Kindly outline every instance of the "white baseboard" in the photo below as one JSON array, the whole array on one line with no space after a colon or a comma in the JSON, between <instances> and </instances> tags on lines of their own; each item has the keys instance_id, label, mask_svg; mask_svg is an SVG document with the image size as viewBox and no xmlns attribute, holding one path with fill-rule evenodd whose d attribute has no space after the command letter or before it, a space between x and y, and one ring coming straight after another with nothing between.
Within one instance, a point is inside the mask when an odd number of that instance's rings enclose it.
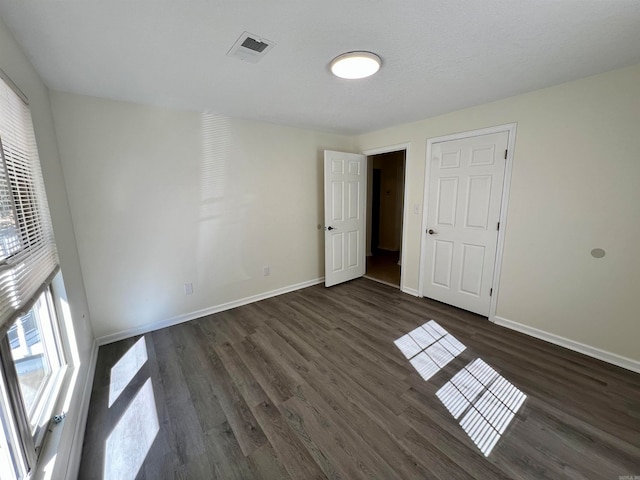
<instances>
[{"instance_id":1,"label":"white baseboard","mask_svg":"<svg viewBox=\"0 0 640 480\"><path fill-rule=\"evenodd\" d=\"M89 363L80 405L80 412L77 418L73 436L65 478L70 479L77 479L81 459L84 436L88 415L98 353L98 342L94 340L90 356Z\"/></svg>"},{"instance_id":2,"label":"white baseboard","mask_svg":"<svg viewBox=\"0 0 640 480\"><path fill-rule=\"evenodd\" d=\"M405 287L401 288L402 293L403 292L413 296L418 297L420 296L418 290L413 289L408 287Z\"/></svg>"},{"instance_id":3,"label":"white baseboard","mask_svg":"<svg viewBox=\"0 0 640 480\"><path fill-rule=\"evenodd\" d=\"M557 335L541 330L510 320L496 316L495 323L505 327L543 340L589 356L626 369L640 374L640 361L635 360L625 357Z\"/></svg>"},{"instance_id":4,"label":"white baseboard","mask_svg":"<svg viewBox=\"0 0 640 480\"><path fill-rule=\"evenodd\" d=\"M316 285L324 282L324 277L314 279L262 293L192 312L125 330L97 338L98 345L101 346L121 340L178 324L248 304L294 291Z\"/></svg>"}]
</instances>

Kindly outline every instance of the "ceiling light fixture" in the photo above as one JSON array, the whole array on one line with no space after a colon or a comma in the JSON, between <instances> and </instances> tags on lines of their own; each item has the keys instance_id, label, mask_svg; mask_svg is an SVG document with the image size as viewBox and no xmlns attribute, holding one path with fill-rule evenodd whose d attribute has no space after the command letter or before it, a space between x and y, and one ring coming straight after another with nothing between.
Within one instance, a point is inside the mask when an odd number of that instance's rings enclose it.
<instances>
[{"instance_id":1,"label":"ceiling light fixture","mask_svg":"<svg viewBox=\"0 0 640 480\"><path fill-rule=\"evenodd\" d=\"M379 56L373 53L364 51L354 51L345 53L338 56L331 61L330 67L333 74L341 78L348 79L358 79L368 77L376 73L379 69L381 64L381 60Z\"/></svg>"}]
</instances>

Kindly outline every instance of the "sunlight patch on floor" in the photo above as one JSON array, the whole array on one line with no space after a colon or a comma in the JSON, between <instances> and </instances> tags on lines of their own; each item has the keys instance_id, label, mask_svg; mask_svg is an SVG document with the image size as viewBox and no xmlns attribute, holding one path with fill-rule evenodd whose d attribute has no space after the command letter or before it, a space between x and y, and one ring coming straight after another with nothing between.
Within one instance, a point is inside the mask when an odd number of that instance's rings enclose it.
<instances>
[{"instance_id":1,"label":"sunlight patch on floor","mask_svg":"<svg viewBox=\"0 0 640 480\"><path fill-rule=\"evenodd\" d=\"M143 336L128 350L112 368L110 374L109 406L110 408L148 359L145 337Z\"/></svg>"},{"instance_id":2,"label":"sunlight patch on floor","mask_svg":"<svg viewBox=\"0 0 640 480\"><path fill-rule=\"evenodd\" d=\"M106 440L103 479L134 480L148 453L159 431L159 426L152 382L149 377L133 399L113 430Z\"/></svg>"},{"instance_id":3,"label":"sunlight patch on floor","mask_svg":"<svg viewBox=\"0 0 640 480\"><path fill-rule=\"evenodd\" d=\"M433 320L430 321L401 337L394 342L424 380L428 380L452 360L465 350L465 346Z\"/></svg>"},{"instance_id":4,"label":"sunlight patch on floor","mask_svg":"<svg viewBox=\"0 0 640 480\"><path fill-rule=\"evenodd\" d=\"M437 396L485 456L489 455L527 397L524 393L509 382L481 359L477 358L461 370L436 392ZM464 351L466 347L434 320L429 321L393 342L425 381L429 380L444 367Z\"/></svg>"},{"instance_id":5,"label":"sunlight patch on floor","mask_svg":"<svg viewBox=\"0 0 640 480\"><path fill-rule=\"evenodd\" d=\"M437 396L485 456L489 455L527 397L524 393L509 382L481 359L477 358L461 370L436 393Z\"/></svg>"}]
</instances>

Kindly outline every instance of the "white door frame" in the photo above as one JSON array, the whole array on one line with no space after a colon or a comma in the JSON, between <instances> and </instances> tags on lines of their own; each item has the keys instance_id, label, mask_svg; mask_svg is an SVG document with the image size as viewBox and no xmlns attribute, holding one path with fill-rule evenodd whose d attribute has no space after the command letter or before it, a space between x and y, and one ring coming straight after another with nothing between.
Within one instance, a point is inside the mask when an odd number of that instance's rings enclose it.
<instances>
[{"instance_id":1,"label":"white door frame","mask_svg":"<svg viewBox=\"0 0 640 480\"><path fill-rule=\"evenodd\" d=\"M498 297L506 228L508 204L512 170L516 131L517 123L496 126L427 139L426 154L426 160L422 224L419 277L419 296L424 297L425 274L424 270L426 251L426 231L428 224L428 213L429 185L431 165L432 144L503 132L508 132L508 140L507 153L500 212L500 226L498 234L492 289L493 293L490 299L490 307L488 319L495 324L497 301Z\"/></svg>"},{"instance_id":2,"label":"white door frame","mask_svg":"<svg viewBox=\"0 0 640 480\"><path fill-rule=\"evenodd\" d=\"M405 150L404 171L404 179L403 183L404 187L403 198L402 238L401 245L401 267L400 290L405 292L404 284L406 259L406 238L405 229L407 224L408 206L408 187L407 166L410 152L411 142L370 149L361 152L367 157L375 155ZM370 213L367 208L367 217Z\"/></svg>"}]
</instances>

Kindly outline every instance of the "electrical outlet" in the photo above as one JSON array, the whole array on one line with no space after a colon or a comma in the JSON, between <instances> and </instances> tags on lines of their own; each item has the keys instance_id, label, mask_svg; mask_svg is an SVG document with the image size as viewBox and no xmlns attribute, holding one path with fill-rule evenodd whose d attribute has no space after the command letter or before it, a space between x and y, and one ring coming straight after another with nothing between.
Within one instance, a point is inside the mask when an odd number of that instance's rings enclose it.
<instances>
[{"instance_id":1,"label":"electrical outlet","mask_svg":"<svg viewBox=\"0 0 640 480\"><path fill-rule=\"evenodd\" d=\"M193 293L193 284L191 283L185 283L184 286L184 291L185 295L192 295Z\"/></svg>"},{"instance_id":2,"label":"electrical outlet","mask_svg":"<svg viewBox=\"0 0 640 480\"><path fill-rule=\"evenodd\" d=\"M265 276L269 276L270 274L270 267L268 266L264 266L263 269L263 275Z\"/></svg>"}]
</instances>

